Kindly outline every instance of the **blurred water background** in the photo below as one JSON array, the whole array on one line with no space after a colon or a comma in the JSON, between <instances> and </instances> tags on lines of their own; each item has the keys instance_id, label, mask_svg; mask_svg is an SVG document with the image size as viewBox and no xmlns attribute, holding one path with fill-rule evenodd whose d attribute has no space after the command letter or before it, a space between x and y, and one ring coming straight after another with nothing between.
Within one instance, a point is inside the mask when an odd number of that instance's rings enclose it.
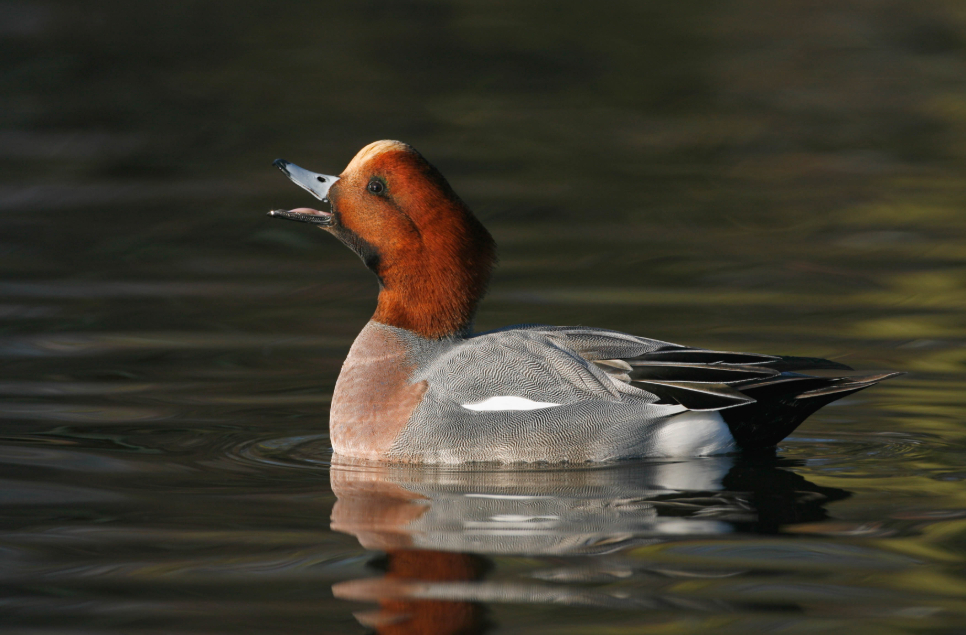
<instances>
[{"instance_id":1,"label":"blurred water background","mask_svg":"<svg viewBox=\"0 0 966 635\"><path fill-rule=\"evenodd\" d=\"M446 633L959 633L966 622L966 394L966 4L952 0L588 2L2 1L0 9L0 626L5 633ZM496 237L502 261L476 323L480 330L521 322L595 325L707 348L828 357L861 368L909 373L821 410L770 456L639 463L595 469L431 470L332 467L327 435L327 407L342 358L374 307L376 282L353 254L319 230L266 218L268 209L313 203L270 165L279 156L315 171L337 174L360 147L381 137L407 140L438 166Z\"/></svg>"}]
</instances>

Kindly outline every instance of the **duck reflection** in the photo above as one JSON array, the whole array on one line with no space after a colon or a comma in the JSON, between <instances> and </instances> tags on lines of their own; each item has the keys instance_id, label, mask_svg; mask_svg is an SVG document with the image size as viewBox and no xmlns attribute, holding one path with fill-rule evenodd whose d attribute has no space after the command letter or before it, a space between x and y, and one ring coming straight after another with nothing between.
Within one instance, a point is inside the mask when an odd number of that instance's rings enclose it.
<instances>
[{"instance_id":1,"label":"duck reflection","mask_svg":"<svg viewBox=\"0 0 966 635\"><path fill-rule=\"evenodd\" d=\"M730 576L735 571L673 571L660 567L644 567L639 559L619 557L629 549L662 542L735 532L776 533L785 525L825 520L827 503L850 495L844 490L817 486L785 468L794 465L771 456L718 457L653 461L569 469L524 467L479 469L392 465L335 464L331 470L331 487L338 499L332 511L332 529L355 536L363 547L387 554L375 564L384 571L384 576L340 583L332 589L338 598L379 603L379 611L356 614L358 620L382 633L473 633L485 631L483 602L556 603L631 608L702 608L699 601L651 594L629 597L545 582L598 582L635 576ZM526 556L547 558L554 566L530 577L542 581L529 584L482 581L492 562L487 556Z\"/></svg>"}]
</instances>

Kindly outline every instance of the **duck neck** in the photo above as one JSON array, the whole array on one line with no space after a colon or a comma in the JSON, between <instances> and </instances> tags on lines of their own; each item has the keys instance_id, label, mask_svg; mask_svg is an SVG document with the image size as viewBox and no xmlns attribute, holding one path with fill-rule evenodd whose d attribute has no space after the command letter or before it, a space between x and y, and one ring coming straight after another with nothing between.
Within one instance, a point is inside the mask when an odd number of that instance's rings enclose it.
<instances>
[{"instance_id":1,"label":"duck neck","mask_svg":"<svg viewBox=\"0 0 966 635\"><path fill-rule=\"evenodd\" d=\"M475 218L470 217L466 230L457 234L463 238L455 244L451 241L442 242L433 240L434 236L424 236L421 245L404 259L405 265L388 263L378 271L381 288L373 321L407 330L427 339L459 338L468 336L472 331L473 319L488 284L495 259L495 244L489 234Z\"/></svg>"}]
</instances>

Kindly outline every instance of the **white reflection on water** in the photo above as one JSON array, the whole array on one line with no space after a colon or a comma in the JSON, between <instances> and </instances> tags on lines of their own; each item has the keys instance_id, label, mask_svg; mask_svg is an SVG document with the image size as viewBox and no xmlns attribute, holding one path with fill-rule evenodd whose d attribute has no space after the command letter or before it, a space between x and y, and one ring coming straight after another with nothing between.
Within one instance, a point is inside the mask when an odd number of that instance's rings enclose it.
<instances>
[{"instance_id":1,"label":"white reflection on water","mask_svg":"<svg viewBox=\"0 0 966 635\"><path fill-rule=\"evenodd\" d=\"M332 514L332 529L355 535L366 548L383 550L405 548L493 554L562 555L606 553L664 535L711 535L730 531L731 526L713 516L745 510L742 501L706 494L722 490L722 479L734 465L734 458L725 456L674 462L652 462L577 469L454 470L409 466L331 466L331 486L338 499ZM662 513L670 506L701 497L700 513L686 518Z\"/></svg>"},{"instance_id":2,"label":"white reflection on water","mask_svg":"<svg viewBox=\"0 0 966 635\"><path fill-rule=\"evenodd\" d=\"M640 577L720 579L740 575L755 567L754 561L709 572L648 561L635 555L640 549L666 543L698 544L749 526L766 532L777 523L823 519L825 501L848 496L847 492L819 487L774 466L749 465L744 458L724 456L674 461L647 461L605 466L560 468L447 468L335 462L330 471L331 486L338 499L333 508L331 529L355 536L364 548L385 551L384 576L339 582L332 589L337 598L378 603L381 609L356 615L360 622L377 629L390 624L406 623L410 632L428 632L422 626L442 616L470 632L479 627L480 602L589 606L641 610L686 608L701 611L732 610L718 601L708 601L640 588ZM494 557L568 558L568 565L551 559L552 568L532 572L528 580L484 579ZM591 588L584 585L622 581L631 587Z\"/></svg>"},{"instance_id":3,"label":"white reflection on water","mask_svg":"<svg viewBox=\"0 0 966 635\"><path fill-rule=\"evenodd\" d=\"M770 466L763 475L733 456L720 456L670 461L644 461L604 466L559 468L518 467L445 469L432 466L357 464L335 461L330 472L331 487L338 499L332 511L332 529L354 535L368 550L418 549L485 554L552 555L598 555L656 541L669 536L706 536L732 532L733 523L758 523L757 501L769 487L777 488L773 494L788 500L787 512L797 521L823 518L825 497L844 498L847 492L818 487L786 471ZM773 499L767 513L775 514L778 506ZM731 489L723 483L730 474ZM782 519L772 519L766 523L771 526Z\"/></svg>"}]
</instances>

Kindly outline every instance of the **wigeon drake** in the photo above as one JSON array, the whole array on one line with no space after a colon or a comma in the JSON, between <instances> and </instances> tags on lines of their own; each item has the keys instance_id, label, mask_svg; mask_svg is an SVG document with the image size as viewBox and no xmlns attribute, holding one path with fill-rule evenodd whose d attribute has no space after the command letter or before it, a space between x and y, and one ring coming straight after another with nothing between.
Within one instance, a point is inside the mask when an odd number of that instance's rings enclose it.
<instances>
[{"instance_id":1,"label":"wigeon drake","mask_svg":"<svg viewBox=\"0 0 966 635\"><path fill-rule=\"evenodd\" d=\"M272 216L316 224L352 249L377 276L380 289L375 314L354 341L336 383L330 411L330 439L336 453L345 457L398 462L452 464L472 462L595 462L644 457L674 457L709 455L776 445L821 406L899 373L859 374L847 366L823 359L702 350L598 328L524 325L474 335L471 324L495 263L495 242L437 169L406 143L383 140L364 147L338 177L313 173L281 159L274 162L291 180L331 206L329 211L301 208L269 212Z\"/></svg>"}]
</instances>

